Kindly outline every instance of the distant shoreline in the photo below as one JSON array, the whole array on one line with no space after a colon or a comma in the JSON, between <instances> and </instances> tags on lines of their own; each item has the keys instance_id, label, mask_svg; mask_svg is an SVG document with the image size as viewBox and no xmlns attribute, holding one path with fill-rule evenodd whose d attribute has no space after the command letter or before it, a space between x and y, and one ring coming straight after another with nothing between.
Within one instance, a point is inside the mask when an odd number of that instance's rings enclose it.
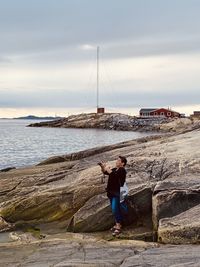
<instances>
[{"instance_id":1,"label":"distant shoreline","mask_svg":"<svg viewBox=\"0 0 200 267\"><path fill-rule=\"evenodd\" d=\"M50 120L61 119L65 117L58 117L60 116L56 117L47 116L43 117L38 117L33 115L29 115L27 116L22 117L10 118L0 118L2 120L16 120L20 119L25 120Z\"/></svg>"}]
</instances>

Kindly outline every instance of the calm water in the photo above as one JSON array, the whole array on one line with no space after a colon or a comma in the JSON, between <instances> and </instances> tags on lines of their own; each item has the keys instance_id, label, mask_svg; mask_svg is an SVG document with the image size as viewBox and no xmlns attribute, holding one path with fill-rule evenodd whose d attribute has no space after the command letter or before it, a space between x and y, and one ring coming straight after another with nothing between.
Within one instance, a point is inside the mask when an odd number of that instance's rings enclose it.
<instances>
[{"instance_id":1,"label":"calm water","mask_svg":"<svg viewBox=\"0 0 200 267\"><path fill-rule=\"evenodd\" d=\"M98 146L112 144L127 140L133 139L151 134L149 133L145 133L122 131L114 131L95 129L81 129L45 128L25 127L29 124L38 121L22 120L0 120L0 169L13 166L18 167L27 166L39 163L41 161L53 155L60 155L78 151Z\"/></svg>"}]
</instances>

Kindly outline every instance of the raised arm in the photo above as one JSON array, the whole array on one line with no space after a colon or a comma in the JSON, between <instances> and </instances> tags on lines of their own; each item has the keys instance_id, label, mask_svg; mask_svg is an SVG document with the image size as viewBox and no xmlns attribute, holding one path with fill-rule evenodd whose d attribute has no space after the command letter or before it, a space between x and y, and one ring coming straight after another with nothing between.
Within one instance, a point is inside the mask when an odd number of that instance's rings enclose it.
<instances>
[{"instance_id":1,"label":"raised arm","mask_svg":"<svg viewBox=\"0 0 200 267\"><path fill-rule=\"evenodd\" d=\"M101 169L101 171L104 173L102 174L109 175L110 171L109 173L109 169L107 165L105 164L107 163L102 162Z\"/></svg>"},{"instance_id":2,"label":"raised arm","mask_svg":"<svg viewBox=\"0 0 200 267\"><path fill-rule=\"evenodd\" d=\"M108 175L110 174L106 171L102 169L103 174Z\"/></svg>"},{"instance_id":3,"label":"raised arm","mask_svg":"<svg viewBox=\"0 0 200 267\"><path fill-rule=\"evenodd\" d=\"M104 170L106 175L107 173L108 175L112 173L113 171L110 166L105 165Z\"/></svg>"}]
</instances>

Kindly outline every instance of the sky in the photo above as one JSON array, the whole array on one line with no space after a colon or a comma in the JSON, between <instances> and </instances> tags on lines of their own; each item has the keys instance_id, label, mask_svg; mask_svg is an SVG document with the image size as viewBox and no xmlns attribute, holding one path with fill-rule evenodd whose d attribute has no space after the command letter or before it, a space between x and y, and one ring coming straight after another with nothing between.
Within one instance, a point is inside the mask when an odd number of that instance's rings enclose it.
<instances>
[{"instance_id":1,"label":"sky","mask_svg":"<svg viewBox=\"0 0 200 267\"><path fill-rule=\"evenodd\" d=\"M67 116L74 113L90 112L95 111L96 103L96 47L100 46L100 64L99 75L100 79L99 104L109 112L120 112L137 115L141 107L169 107L183 113L190 114L195 110L200 110L200 5L200 0L123 0L28 0L0 0L0 117L14 117L32 114L40 116Z\"/></svg>"}]
</instances>

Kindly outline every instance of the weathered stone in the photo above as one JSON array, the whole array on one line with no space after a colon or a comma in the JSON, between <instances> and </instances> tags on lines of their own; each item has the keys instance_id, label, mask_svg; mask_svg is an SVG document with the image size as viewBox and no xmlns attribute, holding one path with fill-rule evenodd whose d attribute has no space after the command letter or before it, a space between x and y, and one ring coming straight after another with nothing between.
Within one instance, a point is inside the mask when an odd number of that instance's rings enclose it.
<instances>
[{"instance_id":1,"label":"weathered stone","mask_svg":"<svg viewBox=\"0 0 200 267\"><path fill-rule=\"evenodd\" d=\"M16 167L6 167L8 168L1 169L0 172L7 172L11 170L16 169Z\"/></svg>"},{"instance_id":2,"label":"weathered stone","mask_svg":"<svg viewBox=\"0 0 200 267\"><path fill-rule=\"evenodd\" d=\"M10 234L9 232L9 236L11 240L20 242L21 243L30 243L37 240L31 233L20 233L20 234L15 232L11 232Z\"/></svg>"},{"instance_id":3,"label":"weathered stone","mask_svg":"<svg viewBox=\"0 0 200 267\"><path fill-rule=\"evenodd\" d=\"M157 229L159 220L165 218L172 217L181 213L187 210L200 203L200 185L198 179L181 179L179 180L172 180L160 182L157 184L154 190L153 203L153 219L154 229Z\"/></svg>"},{"instance_id":4,"label":"weathered stone","mask_svg":"<svg viewBox=\"0 0 200 267\"><path fill-rule=\"evenodd\" d=\"M152 226L152 190L151 186L146 186L147 185L144 186L138 190L136 190L137 186L132 193L130 189L130 191L128 199L129 207L129 213L126 219L128 224L133 223L151 228Z\"/></svg>"},{"instance_id":5,"label":"weathered stone","mask_svg":"<svg viewBox=\"0 0 200 267\"><path fill-rule=\"evenodd\" d=\"M12 229L13 226L9 223L5 221L1 216L0 219L0 232L8 231L8 230Z\"/></svg>"},{"instance_id":6,"label":"weathered stone","mask_svg":"<svg viewBox=\"0 0 200 267\"><path fill-rule=\"evenodd\" d=\"M178 118L176 119L171 121L171 122L163 124L160 125L160 130L167 131L177 131L181 129L186 129L186 128L191 126L193 123L191 119L187 118Z\"/></svg>"},{"instance_id":7,"label":"weathered stone","mask_svg":"<svg viewBox=\"0 0 200 267\"><path fill-rule=\"evenodd\" d=\"M13 242L0 244L0 266L2 267L6 266L10 267L22 265L27 267L52 266L74 266L78 267L83 266L96 266L100 267L107 266L120 266L124 259L143 251L148 248L158 247L155 243L151 243L131 240L107 241L92 236L77 234L72 234L71 233L53 236L50 236L43 240L34 240L30 242L31 238L26 236L18 236L21 238Z\"/></svg>"},{"instance_id":8,"label":"weathered stone","mask_svg":"<svg viewBox=\"0 0 200 267\"><path fill-rule=\"evenodd\" d=\"M165 245L158 248L152 248L137 254L137 255L126 258L124 260L120 267L140 267L138 266L147 267L170 267L199 267L200 265L200 246L190 245L169 246Z\"/></svg>"},{"instance_id":9,"label":"weathered stone","mask_svg":"<svg viewBox=\"0 0 200 267\"><path fill-rule=\"evenodd\" d=\"M158 234L158 238L159 242L166 243L178 244L193 243L200 243L200 205L198 205L178 215L171 218L160 219L159 223Z\"/></svg>"},{"instance_id":10,"label":"weathered stone","mask_svg":"<svg viewBox=\"0 0 200 267\"><path fill-rule=\"evenodd\" d=\"M65 160L65 158L61 156L54 156L52 157L51 157L45 160L38 164L39 165L43 165L57 163L66 161Z\"/></svg>"},{"instance_id":11,"label":"weathered stone","mask_svg":"<svg viewBox=\"0 0 200 267\"><path fill-rule=\"evenodd\" d=\"M45 226L46 223L50 229L50 224L59 231L66 230L72 217L79 211L80 215L89 202L91 209L95 212L91 199L97 195L106 194L105 189L106 184L101 183L102 174L97 162L102 159L107 160L113 168L116 160L119 155L125 155L128 159L127 170L127 182L130 192L129 202L133 208L126 220L132 219L131 223L138 225L149 225L151 222L151 186L157 183L158 179L165 179L162 175L158 175L154 180L154 174L164 171L171 165L174 173L165 180L173 184L174 188L168 191L164 188L163 193L158 186L154 189L155 197L163 194L163 203L167 203L168 199L168 195L173 196L173 191L181 192L185 190L192 196L191 203L186 209L191 207L195 203L197 188L189 187L191 180L199 181L198 160L200 157L200 153L198 149L194 150L193 147L200 145L200 133L198 130L178 135L158 136L128 141L105 148L100 148L100 150L82 152L62 162L13 170L9 172L0 173L0 215L8 222L15 223L18 227L26 225ZM174 180L187 181L187 188L181 190L181 184L173 183ZM85 222L91 218L91 211L87 210L87 213L84 218ZM99 207L104 206L104 199L99 199ZM170 163L163 168L164 157ZM184 194L179 197L185 202ZM157 166L148 164L155 161ZM101 208L97 210L101 215ZM194 191L189 192L188 188ZM172 216L167 213L167 217Z\"/></svg>"},{"instance_id":12,"label":"weathered stone","mask_svg":"<svg viewBox=\"0 0 200 267\"><path fill-rule=\"evenodd\" d=\"M80 208L75 214L72 219L72 226L70 223L70 229L76 232L90 232L108 230L114 224L114 220L113 216L111 212L110 202L105 193L93 197L88 200L83 207ZM146 188L144 185L144 188L133 191L135 192L130 193L126 203L128 207L128 215L122 210L124 218L124 222L123 223L125 227L132 224L137 225L142 225L150 228L151 230L152 224L151 218L152 210L152 201L151 203L152 196L152 192L151 188Z\"/></svg>"},{"instance_id":13,"label":"weathered stone","mask_svg":"<svg viewBox=\"0 0 200 267\"><path fill-rule=\"evenodd\" d=\"M189 209L199 204L200 150L195 148L200 147L200 131L196 130L179 134L170 134L164 136L144 138L121 143L108 147L67 155L64 162L28 167L0 173L0 214L7 223L13 222L17 226L24 230L31 226L39 228L42 233L47 237L42 240L33 240L22 234L20 238L14 234L13 237L21 240L0 244L0 266L56 266L64 266L68 265L75 266L91 265L104 266L154 266L158 267L179 266L199 266L199 246L169 246L160 244L160 248L156 248L154 243L138 242L127 240L110 241L112 237L110 231L106 231L106 241L102 239L102 232L83 234L64 233L69 225L75 227L77 231L99 230L96 227L99 221L108 228L109 218L113 219L105 191L105 184L101 184L102 174L97 163L102 159L107 161L113 168L118 155L124 155L128 158L127 171L127 182L129 189L129 203L131 211L125 222L130 220L131 226L123 228L121 238L128 239L143 239L152 237L151 219L152 207L152 190L153 194L153 213L156 223L162 218L177 216L178 213L188 210L190 216L181 217L183 221L187 231L183 230L181 219L175 218L178 228L177 235L181 240L193 242L193 238L199 231L195 223L199 220L198 213L192 213ZM171 234L174 230L173 226L161 224L165 237L171 243ZM51 239L49 229L59 234ZM194 218L194 223L189 223L189 218ZM0 233L0 241L2 242L1 235L7 235L7 233ZM74 222L69 222L74 216Z\"/></svg>"},{"instance_id":14,"label":"weathered stone","mask_svg":"<svg viewBox=\"0 0 200 267\"><path fill-rule=\"evenodd\" d=\"M146 131L158 131L160 125L165 124L169 122L174 121L174 119L158 117L156 118L149 118L143 119L128 115L119 113L105 113L101 114L91 113L87 114L83 113L76 115L72 115L68 117L52 121L48 121L30 124L29 127L51 127L74 128L97 128L113 130L132 130L137 131L135 130Z\"/></svg>"},{"instance_id":15,"label":"weathered stone","mask_svg":"<svg viewBox=\"0 0 200 267\"><path fill-rule=\"evenodd\" d=\"M50 266L64 267L65 266L90 266L101 267L106 266L137 267L141 266L158 267L162 266L163 267L199 267L200 262L199 245L181 245L177 246L173 245L169 246L158 245L153 243L131 240L106 241L92 235L65 233L48 237L42 240L35 240L31 241L23 236L21 240L17 240L13 242L0 244L0 266L6 266L10 267L23 265L27 267Z\"/></svg>"},{"instance_id":16,"label":"weathered stone","mask_svg":"<svg viewBox=\"0 0 200 267\"><path fill-rule=\"evenodd\" d=\"M77 211L72 219L73 221L73 231L78 232L90 232L107 230L113 223L114 221L111 212L108 199L105 194L101 194L96 196L95 196L88 200L83 207L82 207Z\"/></svg>"},{"instance_id":17,"label":"weathered stone","mask_svg":"<svg viewBox=\"0 0 200 267\"><path fill-rule=\"evenodd\" d=\"M98 128L112 130L118 130L141 131L150 131L173 132L177 132L190 131L195 129L199 129L200 125L199 120L194 120L190 118L176 118L154 117L142 118L134 116L130 116L126 114L116 113L105 113L101 114L91 113L85 114L87 113L81 113L83 114L74 115L64 118L58 119L51 121L47 121L36 123L31 123L28 127L50 127L73 128Z\"/></svg>"}]
</instances>

